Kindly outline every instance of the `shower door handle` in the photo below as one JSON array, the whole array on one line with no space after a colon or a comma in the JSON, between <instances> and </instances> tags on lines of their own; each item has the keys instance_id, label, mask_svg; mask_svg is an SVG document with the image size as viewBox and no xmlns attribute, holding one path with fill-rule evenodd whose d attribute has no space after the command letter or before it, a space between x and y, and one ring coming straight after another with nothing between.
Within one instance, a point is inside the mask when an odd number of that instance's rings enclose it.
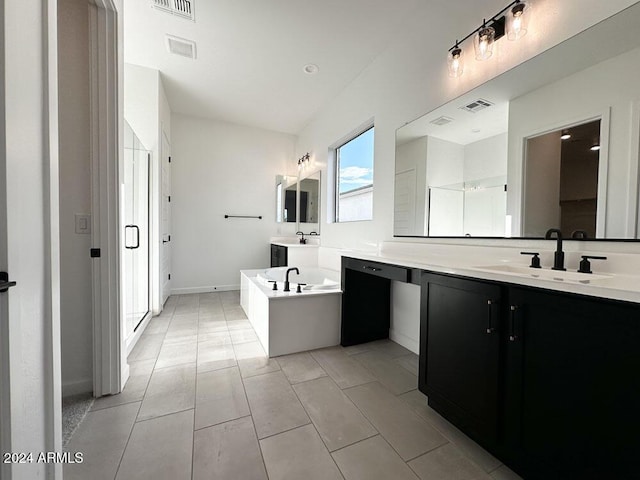
<instances>
[{"instance_id":1,"label":"shower door handle","mask_svg":"<svg viewBox=\"0 0 640 480\"><path fill-rule=\"evenodd\" d=\"M126 243L126 237L125 240L125 248L128 249L138 249L140 245L140 231L138 226L136 225L126 225L125 228L125 233L127 228L132 228L136 230L136 244L132 246L127 246Z\"/></svg>"}]
</instances>

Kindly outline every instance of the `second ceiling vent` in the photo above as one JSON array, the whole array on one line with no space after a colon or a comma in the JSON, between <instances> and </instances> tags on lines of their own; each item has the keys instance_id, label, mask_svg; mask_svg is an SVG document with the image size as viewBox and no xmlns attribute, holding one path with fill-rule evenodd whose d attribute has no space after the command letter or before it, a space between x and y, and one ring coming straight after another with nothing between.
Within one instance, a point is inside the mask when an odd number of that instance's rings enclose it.
<instances>
[{"instance_id":1,"label":"second ceiling vent","mask_svg":"<svg viewBox=\"0 0 640 480\"><path fill-rule=\"evenodd\" d=\"M166 34L166 42L167 48L170 53L192 59L196 60L196 45L193 41Z\"/></svg>"},{"instance_id":2,"label":"second ceiling vent","mask_svg":"<svg viewBox=\"0 0 640 480\"><path fill-rule=\"evenodd\" d=\"M151 0L152 6L155 8L177 16L195 21L194 12L194 4L193 0Z\"/></svg>"}]
</instances>

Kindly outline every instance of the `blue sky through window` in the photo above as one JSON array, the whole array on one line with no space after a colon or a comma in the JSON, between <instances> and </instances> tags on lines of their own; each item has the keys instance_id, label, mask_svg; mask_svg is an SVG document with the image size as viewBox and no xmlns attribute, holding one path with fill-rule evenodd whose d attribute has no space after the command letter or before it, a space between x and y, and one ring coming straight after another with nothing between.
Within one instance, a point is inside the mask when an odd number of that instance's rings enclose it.
<instances>
[{"instance_id":1,"label":"blue sky through window","mask_svg":"<svg viewBox=\"0 0 640 480\"><path fill-rule=\"evenodd\" d=\"M339 148L339 194L369 185L373 184L373 161L374 139L374 129L373 127Z\"/></svg>"}]
</instances>

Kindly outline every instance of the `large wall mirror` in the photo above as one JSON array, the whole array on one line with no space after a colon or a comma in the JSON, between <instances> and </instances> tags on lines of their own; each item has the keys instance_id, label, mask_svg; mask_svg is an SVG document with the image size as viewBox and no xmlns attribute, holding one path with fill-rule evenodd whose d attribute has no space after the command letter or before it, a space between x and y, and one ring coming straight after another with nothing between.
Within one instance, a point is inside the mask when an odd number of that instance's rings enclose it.
<instances>
[{"instance_id":1,"label":"large wall mirror","mask_svg":"<svg viewBox=\"0 0 640 480\"><path fill-rule=\"evenodd\" d=\"M640 2L397 130L396 138L394 236L499 237L542 237L548 228L560 228L566 238L637 239L638 209L638 153L640 141L640 14Z\"/></svg>"},{"instance_id":2,"label":"large wall mirror","mask_svg":"<svg viewBox=\"0 0 640 480\"><path fill-rule=\"evenodd\" d=\"M319 235L320 231L320 203L321 181L321 172L319 171L304 178L300 178L292 176L278 175L276 179L276 201L277 223L296 223L298 231L302 231L306 234L313 232Z\"/></svg>"}]
</instances>

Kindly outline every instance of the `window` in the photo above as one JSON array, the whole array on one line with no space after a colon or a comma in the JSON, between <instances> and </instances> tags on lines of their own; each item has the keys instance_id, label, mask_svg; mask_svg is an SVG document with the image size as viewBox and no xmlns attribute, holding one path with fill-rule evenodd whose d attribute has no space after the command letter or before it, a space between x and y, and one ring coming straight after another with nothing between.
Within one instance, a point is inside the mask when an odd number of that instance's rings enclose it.
<instances>
[{"instance_id":1,"label":"window","mask_svg":"<svg viewBox=\"0 0 640 480\"><path fill-rule=\"evenodd\" d=\"M365 131L336 149L336 210L335 214L336 222L346 222L372 220L373 216L373 180L374 126Z\"/></svg>"}]
</instances>

